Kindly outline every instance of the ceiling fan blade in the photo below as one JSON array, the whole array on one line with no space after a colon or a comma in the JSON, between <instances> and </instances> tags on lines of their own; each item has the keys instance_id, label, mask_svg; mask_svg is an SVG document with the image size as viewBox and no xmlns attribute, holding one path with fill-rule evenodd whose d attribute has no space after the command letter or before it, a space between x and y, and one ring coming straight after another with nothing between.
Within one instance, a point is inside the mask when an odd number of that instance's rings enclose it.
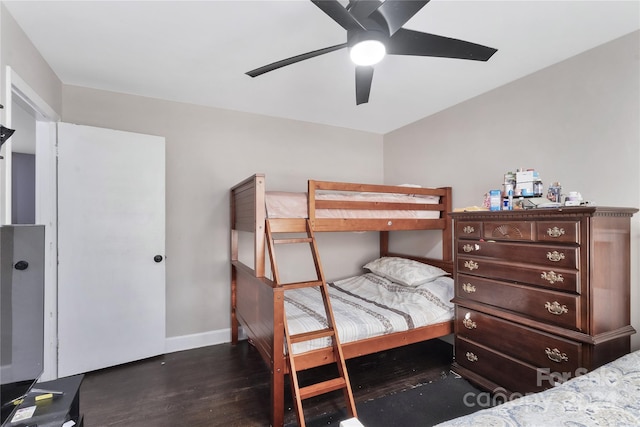
<instances>
[{"instance_id":1,"label":"ceiling fan blade","mask_svg":"<svg viewBox=\"0 0 640 427\"><path fill-rule=\"evenodd\" d=\"M351 0L347 6L347 10L357 19L362 20L366 18L375 11L382 5L382 1L378 0Z\"/></svg>"},{"instance_id":2,"label":"ceiling fan blade","mask_svg":"<svg viewBox=\"0 0 640 427\"><path fill-rule=\"evenodd\" d=\"M342 44L336 45L313 51L302 54L272 63L250 71L245 73L246 74L252 77L256 77L263 74L277 69L289 65L327 53L341 49L347 46L347 42Z\"/></svg>"},{"instance_id":3,"label":"ceiling fan blade","mask_svg":"<svg viewBox=\"0 0 640 427\"><path fill-rule=\"evenodd\" d=\"M359 105L368 102L369 98L373 75L374 69L372 66L356 66L356 104Z\"/></svg>"},{"instance_id":4,"label":"ceiling fan blade","mask_svg":"<svg viewBox=\"0 0 640 427\"><path fill-rule=\"evenodd\" d=\"M377 12L384 18L387 23L390 35L394 35L397 31L423 7L430 1L428 0L417 0L413 1L399 0L387 0L377 8Z\"/></svg>"},{"instance_id":5,"label":"ceiling fan blade","mask_svg":"<svg viewBox=\"0 0 640 427\"><path fill-rule=\"evenodd\" d=\"M312 2L336 22L345 29L349 31L356 30L365 30L365 27L337 0L311 0Z\"/></svg>"},{"instance_id":6,"label":"ceiling fan blade","mask_svg":"<svg viewBox=\"0 0 640 427\"><path fill-rule=\"evenodd\" d=\"M391 37L386 45L387 54L398 55L408 55L442 57L482 61L487 61L498 50L489 47L461 40L425 33L404 29L400 29Z\"/></svg>"}]
</instances>

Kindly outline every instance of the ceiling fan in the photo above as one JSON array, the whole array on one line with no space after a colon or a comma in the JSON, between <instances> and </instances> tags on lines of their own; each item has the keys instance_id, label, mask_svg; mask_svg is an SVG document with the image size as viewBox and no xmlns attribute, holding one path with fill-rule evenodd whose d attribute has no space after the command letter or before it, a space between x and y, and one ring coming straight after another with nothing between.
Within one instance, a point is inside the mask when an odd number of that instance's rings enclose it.
<instances>
[{"instance_id":1,"label":"ceiling fan","mask_svg":"<svg viewBox=\"0 0 640 427\"><path fill-rule=\"evenodd\" d=\"M347 47L349 48L352 61L356 64L356 105L368 102L374 70L373 65L381 60L387 54L441 57L483 61L487 61L497 50L489 47L461 40L405 29L401 27L420 10L429 0L414 1L400 0L350 0L346 8L337 0L310 0L337 23L347 31L347 42L302 54L266 65L245 73L251 77L255 77L282 67Z\"/></svg>"}]
</instances>

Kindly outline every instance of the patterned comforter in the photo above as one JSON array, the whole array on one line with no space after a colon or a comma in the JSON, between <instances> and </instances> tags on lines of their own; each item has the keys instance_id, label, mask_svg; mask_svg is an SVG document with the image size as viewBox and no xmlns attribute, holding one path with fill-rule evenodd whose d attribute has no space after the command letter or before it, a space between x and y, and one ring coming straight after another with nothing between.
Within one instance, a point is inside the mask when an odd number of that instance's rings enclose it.
<instances>
[{"instance_id":1,"label":"patterned comforter","mask_svg":"<svg viewBox=\"0 0 640 427\"><path fill-rule=\"evenodd\" d=\"M430 282L416 287L401 285L371 273L334 282L329 284L331 303L335 318L340 342L345 343L448 321L453 318L453 306L450 301L453 297L453 280L449 277L442 277ZM290 334L294 334L326 328L326 321L319 288L304 288L290 291L286 293L285 306ZM326 347L331 344L329 337L295 344L292 351L296 354L315 349Z\"/></svg>"},{"instance_id":2,"label":"patterned comforter","mask_svg":"<svg viewBox=\"0 0 640 427\"><path fill-rule=\"evenodd\" d=\"M543 392L525 396L509 402L440 424L437 427L488 426L569 426L573 427L584 426L640 426L640 350L626 355L587 374L570 380L563 384Z\"/></svg>"}]
</instances>

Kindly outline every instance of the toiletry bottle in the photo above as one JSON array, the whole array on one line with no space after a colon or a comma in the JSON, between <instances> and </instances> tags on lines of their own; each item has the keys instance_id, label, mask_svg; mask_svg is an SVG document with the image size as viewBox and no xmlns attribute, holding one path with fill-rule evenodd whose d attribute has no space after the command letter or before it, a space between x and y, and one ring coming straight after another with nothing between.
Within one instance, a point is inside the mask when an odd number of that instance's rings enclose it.
<instances>
[{"instance_id":1,"label":"toiletry bottle","mask_svg":"<svg viewBox=\"0 0 640 427\"><path fill-rule=\"evenodd\" d=\"M552 202L560 203L561 201L561 186L559 182L555 182L550 185L548 189L547 198Z\"/></svg>"},{"instance_id":2,"label":"toiletry bottle","mask_svg":"<svg viewBox=\"0 0 640 427\"><path fill-rule=\"evenodd\" d=\"M533 192L535 197L541 197L543 194L543 184L541 180L536 180L533 185Z\"/></svg>"}]
</instances>

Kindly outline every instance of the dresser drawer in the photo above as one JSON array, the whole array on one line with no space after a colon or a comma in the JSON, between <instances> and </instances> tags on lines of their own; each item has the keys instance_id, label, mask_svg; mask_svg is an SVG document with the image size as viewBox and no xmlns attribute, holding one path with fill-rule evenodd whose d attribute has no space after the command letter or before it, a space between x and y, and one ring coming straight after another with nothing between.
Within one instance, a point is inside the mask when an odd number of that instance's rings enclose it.
<instances>
[{"instance_id":1,"label":"dresser drawer","mask_svg":"<svg viewBox=\"0 0 640 427\"><path fill-rule=\"evenodd\" d=\"M518 221L514 222L500 221L483 222L483 238L491 240L505 240L528 241L534 240L535 234L535 223L531 221Z\"/></svg>"},{"instance_id":2,"label":"dresser drawer","mask_svg":"<svg viewBox=\"0 0 640 427\"><path fill-rule=\"evenodd\" d=\"M573 377L580 365L582 347L580 343L568 340L527 327L459 306L457 306L455 325L457 335L481 344L487 347L497 349L506 354L527 362L537 367L546 369L551 373L561 373L563 378ZM504 337L509 337L508 341Z\"/></svg>"},{"instance_id":3,"label":"dresser drawer","mask_svg":"<svg viewBox=\"0 0 640 427\"><path fill-rule=\"evenodd\" d=\"M456 297L475 301L518 313L523 316L538 320L546 323L576 330L582 330L580 302L580 297L566 293L539 289L517 284L510 284L468 275L458 274L455 292Z\"/></svg>"},{"instance_id":4,"label":"dresser drawer","mask_svg":"<svg viewBox=\"0 0 640 427\"><path fill-rule=\"evenodd\" d=\"M578 269L579 265L579 248L559 245L539 245L519 243L500 242L490 241L473 241L459 240L457 243L457 252L463 255L467 255L487 257L516 262L536 264L545 266Z\"/></svg>"},{"instance_id":5,"label":"dresser drawer","mask_svg":"<svg viewBox=\"0 0 640 427\"><path fill-rule=\"evenodd\" d=\"M536 230L537 241L547 242L580 243L580 221L541 221L537 223Z\"/></svg>"},{"instance_id":6,"label":"dresser drawer","mask_svg":"<svg viewBox=\"0 0 640 427\"><path fill-rule=\"evenodd\" d=\"M462 238L478 238L482 237L482 223L474 221L457 221L455 227L455 233Z\"/></svg>"},{"instance_id":7,"label":"dresser drawer","mask_svg":"<svg viewBox=\"0 0 640 427\"><path fill-rule=\"evenodd\" d=\"M457 364L478 374L505 388L509 392L515 391L521 393L537 392L550 387L550 382L544 380L534 366L490 349L473 343L461 337L456 336L455 343L455 359ZM499 390L491 390L495 393L504 392Z\"/></svg>"},{"instance_id":8,"label":"dresser drawer","mask_svg":"<svg viewBox=\"0 0 640 427\"><path fill-rule=\"evenodd\" d=\"M481 258L474 258L463 256L457 256L457 272L485 277L505 280L509 282L530 284L551 289L575 293L580 293L580 287L579 274L577 270L561 269L551 266L538 266L530 264L518 263L511 263Z\"/></svg>"}]
</instances>

